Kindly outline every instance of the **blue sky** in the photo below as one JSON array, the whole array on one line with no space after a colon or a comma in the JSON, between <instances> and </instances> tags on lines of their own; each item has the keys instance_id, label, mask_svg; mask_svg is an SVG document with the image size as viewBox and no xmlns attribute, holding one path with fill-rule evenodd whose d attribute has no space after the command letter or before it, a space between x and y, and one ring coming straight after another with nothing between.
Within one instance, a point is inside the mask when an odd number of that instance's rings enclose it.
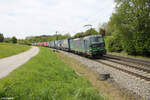
<instances>
[{"instance_id":1,"label":"blue sky","mask_svg":"<svg viewBox=\"0 0 150 100\"><path fill-rule=\"evenodd\" d=\"M113 0L0 0L0 32L4 34L5 37L10 37L15 36L18 38L24 38L27 36L46 35L50 35L55 34L56 31L59 31L60 34L71 33L69 34L73 35L78 32L87 30L87 28L83 27L84 25L88 24L92 24L94 28L98 28L103 22L107 22L109 19L111 15L114 10L115 5Z\"/></svg>"}]
</instances>

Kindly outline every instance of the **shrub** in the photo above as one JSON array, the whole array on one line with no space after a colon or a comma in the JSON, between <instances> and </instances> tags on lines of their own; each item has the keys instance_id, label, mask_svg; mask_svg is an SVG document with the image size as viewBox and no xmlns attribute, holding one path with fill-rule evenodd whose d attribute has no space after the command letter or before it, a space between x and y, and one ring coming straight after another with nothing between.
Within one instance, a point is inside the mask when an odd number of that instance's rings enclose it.
<instances>
[{"instance_id":1,"label":"shrub","mask_svg":"<svg viewBox=\"0 0 150 100\"><path fill-rule=\"evenodd\" d=\"M119 35L115 35L115 36L107 38L106 41L106 49L108 49L108 51L113 52L121 52L123 50L122 47L121 40Z\"/></svg>"},{"instance_id":2,"label":"shrub","mask_svg":"<svg viewBox=\"0 0 150 100\"><path fill-rule=\"evenodd\" d=\"M123 42L123 46L124 50L128 53L126 54L132 55L136 55L136 51L134 43L134 40L129 40L131 41L125 41Z\"/></svg>"},{"instance_id":3,"label":"shrub","mask_svg":"<svg viewBox=\"0 0 150 100\"><path fill-rule=\"evenodd\" d=\"M12 37L12 43L17 43L17 38L16 37Z\"/></svg>"}]
</instances>

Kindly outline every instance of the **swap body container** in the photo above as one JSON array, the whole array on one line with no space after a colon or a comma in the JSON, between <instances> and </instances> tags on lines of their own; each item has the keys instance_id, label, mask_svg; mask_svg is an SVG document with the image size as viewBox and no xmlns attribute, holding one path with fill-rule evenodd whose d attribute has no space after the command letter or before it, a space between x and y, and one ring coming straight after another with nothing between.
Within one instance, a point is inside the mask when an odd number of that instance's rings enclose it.
<instances>
[{"instance_id":1,"label":"swap body container","mask_svg":"<svg viewBox=\"0 0 150 100\"><path fill-rule=\"evenodd\" d=\"M62 50L69 51L70 51L70 39L65 39L61 40L61 42Z\"/></svg>"}]
</instances>

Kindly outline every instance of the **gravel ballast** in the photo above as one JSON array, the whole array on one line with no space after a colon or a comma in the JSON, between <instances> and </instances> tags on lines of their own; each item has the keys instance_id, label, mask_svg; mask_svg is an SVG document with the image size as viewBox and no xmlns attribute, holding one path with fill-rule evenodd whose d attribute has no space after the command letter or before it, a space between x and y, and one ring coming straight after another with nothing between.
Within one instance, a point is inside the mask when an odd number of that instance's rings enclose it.
<instances>
[{"instance_id":1,"label":"gravel ballast","mask_svg":"<svg viewBox=\"0 0 150 100\"><path fill-rule=\"evenodd\" d=\"M60 51L71 58L75 59L81 63L82 64L86 66L90 69L96 71L100 74L107 73L105 74L110 74L110 77L112 77L114 81L118 84L119 84L124 87L128 90L135 94L140 96L144 98L146 100L150 100L150 82L143 80L140 79L136 77L129 75L128 74L115 69L99 63L91 60L87 58L83 57L81 57L81 56L66 52L62 51ZM109 64L113 64L115 67L115 64L110 62L109 63Z\"/></svg>"}]
</instances>

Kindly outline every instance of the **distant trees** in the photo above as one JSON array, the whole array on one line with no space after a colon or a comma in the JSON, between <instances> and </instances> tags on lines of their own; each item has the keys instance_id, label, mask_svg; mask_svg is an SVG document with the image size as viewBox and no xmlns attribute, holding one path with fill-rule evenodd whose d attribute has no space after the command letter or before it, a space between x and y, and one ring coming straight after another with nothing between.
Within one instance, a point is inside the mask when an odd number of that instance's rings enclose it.
<instances>
[{"instance_id":1,"label":"distant trees","mask_svg":"<svg viewBox=\"0 0 150 100\"><path fill-rule=\"evenodd\" d=\"M93 35L97 35L98 33L94 28L90 28L92 29L88 29L84 34L86 35L83 36Z\"/></svg>"},{"instance_id":2,"label":"distant trees","mask_svg":"<svg viewBox=\"0 0 150 100\"><path fill-rule=\"evenodd\" d=\"M17 39L14 35L12 38L4 38L3 34L1 32L0 34L0 42L13 43L17 43Z\"/></svg>"},{"instance_id":3,"label":"distant trees","mask_svg":"<svg viewBox=\"0 0 150 100\"><path fill-rule=\"evenodd\" d=\"M14 36L11 38L7 37L9 38L4 38L4 42L7 43L17 43L17 38Z\"/></svg>"},{"instance_id":4,"label":"distant trees","mask_svg":"<svg viewBox=\"0 0 150 100\"><path fill-rule=\"evenodd\" d=\"M69 38L72 36L68 33L67 33L63 35L59 34L55 35L57 34L51 35L44 35L40 36L28 37L24 40L24 42L21 40L19 40L19 44L20 42L22 45L22 43L26 44L30 44L36 42L45 42L57 40L57 38L60 39L64 39Z\"/></svg>"},{"instance_id":5,"label":"distant trees","mask_svg":"<svg viewBox=\"0 0 150 100\"><path fill-rule=\"evenodd\" d=\"M4 41L4 37L2 33L0 33L0 42L3 42Z\"/></svg>"},{"instance_id":6,"label":"distant trees","mask_svg":"<svg viewBox=\"0 0 150 100\"><path fill-rule=\"evenodd\" d=\"M17 43L17 39L14 35L12 38L12 43Z\"/></svg>"},{"instance_id":7,"label":"distant trees","mask_svg":"<svg viewBox=\"0 0 150 100\"><path fill-rule=\"evenodd\" d=\"M10 38L6 38L5 37L4 42L9 43L13 42L12 41L12 39Z\"/></svg>"},{"instance_id":8,"label":"distant trees","mask_svg":"<svg viewBox=\"0 0 150 100\"><path fill-rule=\"evenodd\" d=\"M88 31L76 33L73 37L76 38L85 36L92 35L97 35L99 33L93 28L90 29L86 30Z\"/></svg>"},{"instance_id":9,"label":"distant trees","mask_svg":"<svg viewBox=\"0 0 150 100\"><path fill-rule=\"evenodd\" d=\"M74 38L76 38L83 37L84 33L85 32L79 32L78 34L77 32L74 36Z\"/></svg>"}]
</instances>

